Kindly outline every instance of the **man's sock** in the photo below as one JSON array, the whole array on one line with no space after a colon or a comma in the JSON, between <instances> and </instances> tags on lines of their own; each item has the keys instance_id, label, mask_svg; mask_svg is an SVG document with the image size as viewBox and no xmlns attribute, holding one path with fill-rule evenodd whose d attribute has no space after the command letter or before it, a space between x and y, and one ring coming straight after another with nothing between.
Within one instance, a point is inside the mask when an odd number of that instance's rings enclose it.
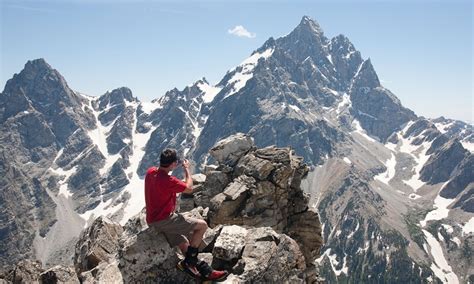
<instances>
[{"instance_id":1,"label":"man's sock","mask_svg":"<svg viewBox=\"0 0 474 284\"><path fill-rule=\"evenodd\" d=\"M189 265L195 266L197 264L198 260L197 256L198 254L198 248L197 248L189 246L188 247L184 261L186 263Z\"/></svg>"}]
</instances>

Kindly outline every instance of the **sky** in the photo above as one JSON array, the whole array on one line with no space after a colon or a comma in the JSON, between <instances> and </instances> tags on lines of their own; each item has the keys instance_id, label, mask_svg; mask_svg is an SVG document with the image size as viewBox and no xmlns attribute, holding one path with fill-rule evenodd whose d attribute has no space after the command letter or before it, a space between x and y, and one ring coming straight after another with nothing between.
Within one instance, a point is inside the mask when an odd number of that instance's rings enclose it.
<instances>
[{"instance_id":1,"label":"sky","mask_svg":"<svg viewBox=\"0 0 474 284\"><path fill-rule=\"evenodd\" d=\"M473 80L473 5L471 0L406 0L396 1L392 0L352 1L347 0L303 1L178 1L112 0L49 0L23 1L0 0L1 18L1 54L0 91L14 74L20 72L28 60L43 58L64 76L71 89L93 96L99 96L118 87L129 87L142 102L160 97L173 88L181 89L204 77L213 85L218 83L228 70L239 64L271 37L278 38L290 33L305 15L317 21L329 39L342 33L349 38L364 59L370 58L382 84L396 95L405 107L412 109L418 115L433 118L441 116L470 122L474 122Z\"/></svg>"}]
</instances>

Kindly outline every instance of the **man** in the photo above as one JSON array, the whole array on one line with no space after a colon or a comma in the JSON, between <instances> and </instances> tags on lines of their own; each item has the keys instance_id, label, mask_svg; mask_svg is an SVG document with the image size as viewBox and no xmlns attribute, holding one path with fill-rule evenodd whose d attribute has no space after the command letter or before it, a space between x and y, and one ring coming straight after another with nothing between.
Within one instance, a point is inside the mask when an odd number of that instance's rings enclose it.
<instances>
[{"instance_id":1,"label":"man","mask_svg":"<svg viewBox=\"0 0 474 284\"><path fill-rule=\"evenodd\" d=\"M191 176L189 168L189 163L186 159L181 163L174 149L165 149L160 156L160 168L152 167L147 170L145 182L146 221L148 225L163 233L171 246L178 246L185 256L185 259L177 264L178 268L190 274L194 277L200 277L204 279L218 281L223 280L228 276L228 271L221 271L213 270L206 262L197 260L198 248L202 241L203 236L208 227L206 222L203 220L187 217L175 212L176 206L176 197L177 193L192 193L193 182ZM181 164L184 169L185 177L184 182L169 174Z\"/></svg>"}]
</instances>

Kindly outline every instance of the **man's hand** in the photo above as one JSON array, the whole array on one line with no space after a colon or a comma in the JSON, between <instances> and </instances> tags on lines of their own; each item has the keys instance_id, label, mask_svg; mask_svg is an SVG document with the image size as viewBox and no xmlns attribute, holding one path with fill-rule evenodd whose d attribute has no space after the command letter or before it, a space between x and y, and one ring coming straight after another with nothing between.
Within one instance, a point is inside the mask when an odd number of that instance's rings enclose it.
<instances>
[{"instance_id":1,"label":"man's hand","mask_svg":"<svg viewBox=\"0 0 474 284\"><path fill-rule=\"evenodd\" d=\"M186 158L184 161L183 159L182 165L184 169L185 173L185 182L187 186L186 191L185 189L184 193L192 193L193 189L192 190L193 184L193 183L189 168L190 166L190 164L188 160Z\"/></svg>"},{"instance_id":2,"label":"man's hand","mask_svg":"<svg viewBox=\"0 0 474 284\"><path fill-rule=\"evenodd\" d=\"M184 159L182 163L183 168L188 169L189 169L189 161L186 159Z\"/></svg>"}]
</instances>

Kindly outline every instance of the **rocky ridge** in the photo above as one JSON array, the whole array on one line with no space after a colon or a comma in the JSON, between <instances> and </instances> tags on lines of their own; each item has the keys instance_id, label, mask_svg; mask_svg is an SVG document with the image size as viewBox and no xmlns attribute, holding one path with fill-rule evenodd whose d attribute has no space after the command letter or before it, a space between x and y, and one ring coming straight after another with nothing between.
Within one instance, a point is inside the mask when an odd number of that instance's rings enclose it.
<instances>
[{"instance_id":1,"label":"rocky ridge","mask_svg":"<svg viewBox=\"0 0 474 284\"><path fill-rule=\"evenodd\" d=\"M313 283L318 280L317 272L313 264L319 253L321 245L321 226L317 213L308 207L308 198L299 185L309 170L290 148L269 147L261 149L256 148L251 138L242 134L237 134L219 142L209 153L220 163L205 175L194 176L196 183L194 197L182 197L180 210L194 217L206 220L210 226L204 237L200 256L217 269L228 269L231 273L227 281L231 283L242 283L286 281L294 283ZM40 263L28 261L21 262L3 278L7 281L36 281L45 282L44 277L66 281L86 283L99 282L177 282L188 283L195 282L174 267L181 255L176 248L171 248L162 234L146 226L144 210L122 226L102 216L89 227L83 231L76 245L74 260L75 274L69 268L60 266L44 271ZM217 188L211 181L221 175L225 175L228 180Z\"/></svg>"}]
</instances>

